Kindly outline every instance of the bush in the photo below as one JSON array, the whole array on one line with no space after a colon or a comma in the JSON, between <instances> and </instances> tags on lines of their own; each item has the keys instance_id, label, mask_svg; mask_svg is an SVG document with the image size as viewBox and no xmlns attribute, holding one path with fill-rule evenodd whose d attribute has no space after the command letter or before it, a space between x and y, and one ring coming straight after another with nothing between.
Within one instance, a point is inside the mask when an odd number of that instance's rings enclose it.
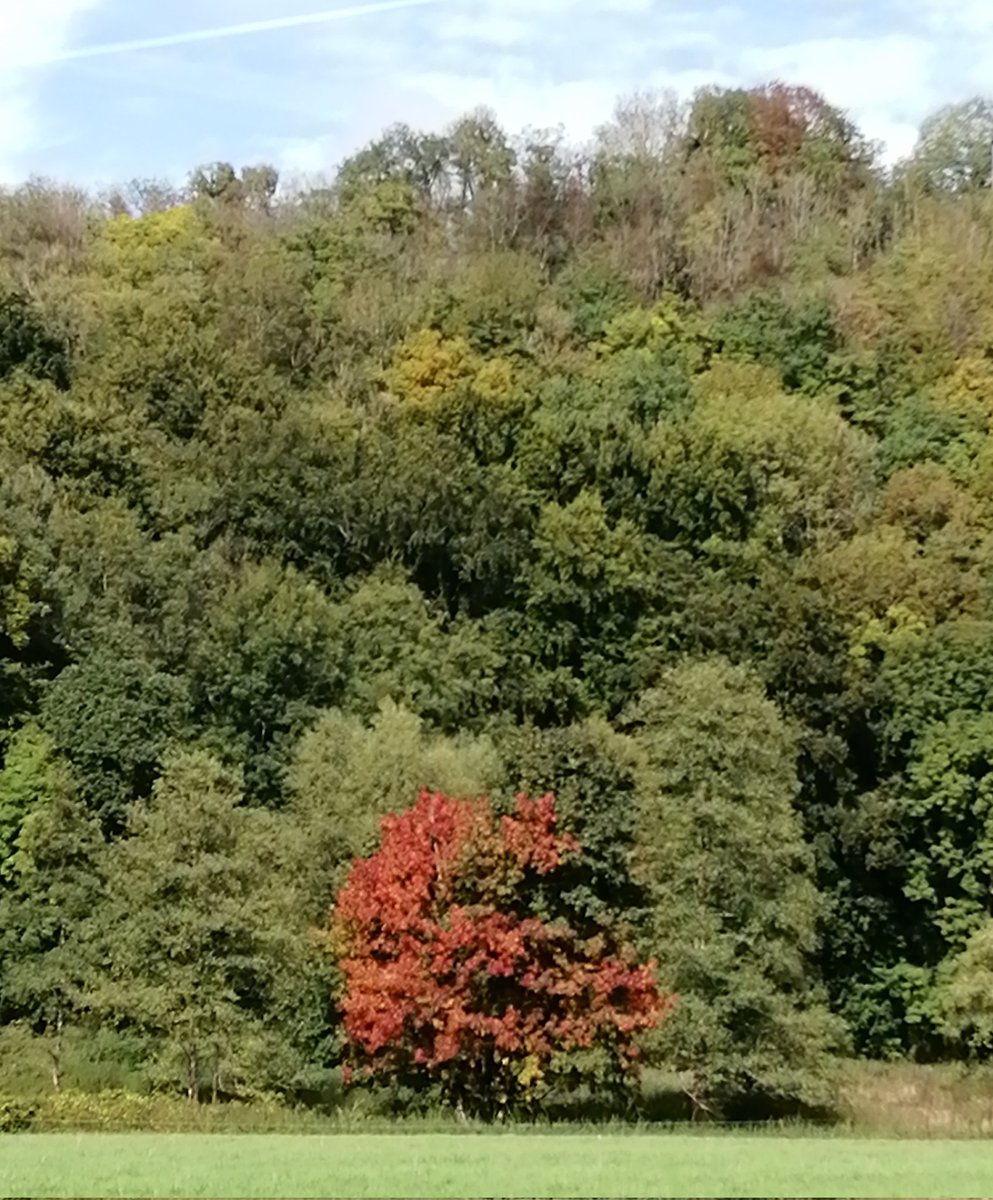
<instances>
[{"instance_id":1,"label":"bush","mask_svg":"<svg viewBox=\"0 0 993 1200\"><path fill-rule=\"evenodd\" d=\"M0 1133L13 1133L23 1131L31 1127L35 1114L35 1105L21 1098L0 1095Z\"/></svg>"},{"instance_id":2,"label":"bush","mask_svg":"<svg viewBox=\"0 0 993 1200\"><path fill-rule=\"evenodd\" d=\"M137 1093L119 1089L93 1093L66 1091L51 1095L39 1104L34 1114L36 1127L48 1129L115 1131L176 1132L189 1130L238 1132L269 1129L293 1122L294 1111L272 1102L193 1104L178 1096L161 1093Z\"/></svg>"}]
</instances>

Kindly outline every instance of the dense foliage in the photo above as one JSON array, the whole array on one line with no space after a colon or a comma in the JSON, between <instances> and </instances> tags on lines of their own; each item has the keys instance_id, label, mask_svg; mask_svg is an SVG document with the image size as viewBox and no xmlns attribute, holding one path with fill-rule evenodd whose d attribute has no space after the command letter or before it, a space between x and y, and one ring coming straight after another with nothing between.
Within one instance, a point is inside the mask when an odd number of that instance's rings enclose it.
<instances>
[{"instance_id":1,"label":"dense foliage","mask_svg":"<svg viewBox=\"0 0 993 1200\"><path fill-rule=\"evenodd\" d=\"M775 84L749 91L705 88L689 101L636 95L581 149L550 133L510 137L482 111L435 135L394 126L321 185L288 189L268 167L204 166L181 189L145 180L99 198L38 180L0 194L0 1039L31 1037L50 1050L50 1078L172 1088L195 1095L317 1094L342 1062L343 1025L319 936L354 859L373 854L380 817L408 810L422 788L509 805L515 793L552 794L581 847L561 862L558 917L583 940L605 926L636 946L682 1003L646 1050L708 1109L817 1098L831 1051L932 1060L990 1054L987 976L993 853L993 203L989 187L990 103L979 99L935 114L909 160L889 169L847 117L808 89Z\"/></svg>"},{"instance_id":2,"label":"dense foliage","mask_svg":"<svg viewBox=\"0 0 993 1200\"><path fill-rule=\"evenodd\" d=\"M658 1026L670 1005L659 993L650 966L639 966L605 925L588 937L571 928L559 915L559 870L580 845L572 835L557 833L554 799L518 797L514 812L496 819L486 801L457 800L425 791L407 813L383 819L382 845L370 858L357 861L335 904L332 936L343 976L341 1007L351 1058L370 1078L383 1077L392 1088L423 1092L435 1084L442 1097L462 1110L490 1115L533 1106L563 1081L622 1091L633 1080L638 1054L635 1035Z\"/></svg>"}]
</instances>

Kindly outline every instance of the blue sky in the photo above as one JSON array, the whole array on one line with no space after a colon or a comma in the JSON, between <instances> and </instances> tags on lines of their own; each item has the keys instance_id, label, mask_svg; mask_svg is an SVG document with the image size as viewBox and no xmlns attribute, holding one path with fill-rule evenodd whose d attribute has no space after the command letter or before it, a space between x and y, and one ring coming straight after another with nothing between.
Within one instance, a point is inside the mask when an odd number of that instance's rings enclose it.
<instances>
[{"instance_id":1,"label":"blue sky","mask_svg":"<svg viewBox=\"0 0 993 1200\"><path fill-rule=\"evenodd\" d=\"M762 0L428 0L417 7L369 12L255 33L73 57L78 52L129 42L328 11L332 0L0 0L0 183L42 174L94 187L150 175L180 181L198 163L221 158L237 164L271 161L289 175L319 175L394 120L434 129L481 103L494 109L508 130L561 126L578 141L609 117L616 98L639 89L672 88L685 95L704 83L737 84L780 78L815 86L853 115L869 135L886 142L891 159L909 151L921 118L940 105L983 91L993 80L993 0L826 0L782 5ZM362 8L365 0L339 0L339 7Z\"/></svg>"}]
</instances>

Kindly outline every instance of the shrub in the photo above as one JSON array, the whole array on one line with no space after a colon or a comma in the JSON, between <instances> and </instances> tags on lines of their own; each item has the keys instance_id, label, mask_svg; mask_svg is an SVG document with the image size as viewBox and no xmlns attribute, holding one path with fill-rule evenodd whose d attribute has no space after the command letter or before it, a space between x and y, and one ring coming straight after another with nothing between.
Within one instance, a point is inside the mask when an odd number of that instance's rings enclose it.
<instances>
[{"instance_id":1,"label":"shrub","mask_svg":"<svg viewBox=\"0 0 993 1200\"><path fill-rule=\"evenodd\" d=\"M165 1093L138 1093L120 1089L110 1089L95 1093L68 1090L50 1095L39 1104L34 1114L34 1123L38 1128L79 1130L114 1131L177 1132L186 1130L235 1132L272 1129L293 1123L294 1111L273 1102L263 1102L190 1105L186 1099Z\"/></svg>"},{"instance_id":2,"label":"shrub","mask_svg":"<svg viewBox=\"0 0 993 1200\"><path fill-rule=\"evenodd\" d=\"M35 1105L21 1098L0 1095L0 1134L18 1132L23 1131L31 1127L35 1114Z\"/></svg>"}]
</instances>

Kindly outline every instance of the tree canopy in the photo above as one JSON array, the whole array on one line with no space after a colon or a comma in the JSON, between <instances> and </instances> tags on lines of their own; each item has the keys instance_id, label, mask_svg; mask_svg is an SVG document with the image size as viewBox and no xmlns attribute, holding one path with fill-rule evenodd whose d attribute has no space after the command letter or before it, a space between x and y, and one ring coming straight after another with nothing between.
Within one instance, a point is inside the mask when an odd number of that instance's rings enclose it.
<instances>
[{"instance_id":1,"label":"tree canopy","mask_svg":"<svg viewBox=\"0 0 993 1200\"><path fill-rule=\"evenodd\" d=\"M517 135L480 110L436 131L394 125L320 183L292 188L269 165L201 164L184 183L138 183L97 196L38 179L0 193L0 1025L44 1040L62 1077L66 1029L129 1042L129 1072L196 1097L313 1091L344 1063L346 1031L336 968L314 948L355 860L375 856L381 820L409 811L423 788L507 816L515 794L549 795L581 846L557 867L558 900L541 915L588 940L602 925L656 959L659 985L682 998L645 1051L711 1109L817 1102L832 1051L939 1061L990 1053L983 1004L993 877L993 210L990 100L978 97L932 115L907 161L889 166L848 115L810 88L774 80L762 86L627 97L585 147L539 127Z\"/></svg>"}]
</instances>

